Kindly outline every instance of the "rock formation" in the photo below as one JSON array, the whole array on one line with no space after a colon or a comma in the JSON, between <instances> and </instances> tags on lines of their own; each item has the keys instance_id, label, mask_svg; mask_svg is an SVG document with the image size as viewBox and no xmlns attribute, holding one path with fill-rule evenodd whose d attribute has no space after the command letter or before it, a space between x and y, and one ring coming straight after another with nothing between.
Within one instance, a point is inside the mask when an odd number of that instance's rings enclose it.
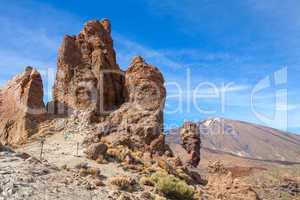
<instances>
[{"instance_id":1,"label":"rock formation","mask_svg":"<svg viewBox=\"0 0 300 200\"><path fill-rule=\"evenodd\" d=\"M88 158L93 160L97 160L98 157L105 154L106 153L108 148L105 144L100 143L97 143L90 145L86 152Z\"/></svg>"},{"instance_id":2,"label":"rock formation","mask_svg":"<svg viewBox=\"0 0 300 200\"><path fill-rule=\"evenodd\" d=\"M59 51L57 66L57 73L54 88L54 100L56 107L56 112L63 112L66 108L75 109L81 109L92 108L99 114L114 110L120 106L124 101L123 92L123 74L116 62L116 56L113 47L113 41L111 37L111 31L110 22L106 19L100 21L94 20L88 21L84 26L83 30L76 36L65 36Z\"/></svg>"},{"instance_id":3,"label":"rock formation","mask_svg":"<svg viewBox=\"0 0 300 200\"><path fill-rule=\"evenodd\" d=\"M72 111L70 116L81 116L84 111L88 115L84 122L86 130L92 130L85 134L84 147L98 143L101 138L114 146L123 145L131 149L148 150L155 154L163 154L165 145L163 133L163 111L166 95L166 91L164 85L164 79L159 69L145 62L143 58L139 56L134 57L126 72L121 71L116 62L116 57L111 36L111 29L110 22L106 19L98 21L96 20L89 21L85 24L83 30L76 36L65 36L59 52L57 67L57 72L53 95L55 109L56 113L64 112L67 107ZM89 122L92 128L86 126ZM98 126L98 132L94 129ZM65 109L60 109L63 105Z\"/></svg>"},{"instance_id":4,"label":"rock formation","mask_svg":"<svg viewBox=\"0 0 300 200\"><path fill-rule=\"evenodd\" d=\"M218 160L219 161L209 161L209 163L207 169L208 172L211 173L227 174L229 171L230 170L226 169L222 162Z\"/></svg>"},{"instance_id":5,"label":"rock formation","mask_svg":"<svg viewBox=\"0 0 300 200\"><path fill-rule=\"evenodd\" d=\"M258 200L260 199L256 192L255 191L250 185L246 184L238 179L233 178L231 173L229 172L225 174L223 173L210 174L207 181L208 181L207 185L202 188L200 188L200 193L204 199L213 199L217 200L222 199L229 200L238 200L242 199L249 200Z\"/></svg>"},{"instance_id":6,"label":"rock formation","mask_svg":"<svg viewBox=\"0 0 300 200\"><path fill-rule=\"evenodd\" d=\"M4 144L17 145L26 142L28 138L34 134L37 130L38 123L43 120L43 117L45 113L45 109L43 101L43 86L41 76L36 70L31 67L27 67L25 71L21 74L16 76L5 86L0 90L0 141Z\"/></svg>"},{"instance_id":7,"label":"rock formation","mask_svg":"<svg viewBox=\"0 0 300 200\"><path fill-rule=\"evenodd\" d=\"M200 161L200 154L201 142L200 135L198 127L196 123L189 122L185 122L183 126L180 131L180 136L182 141L182 145L189 155L188 163L186 164L193 166L193 167L197 167Z\"/></svg>"},{"instance_id":8,"label":"rock formation","mask_svg":"<svg viewBox=\"0 0 300 200\"><path fill-rule=\"evenodd\" d=\"M146 63L142 57L138 56L133 58L132 62L126 72L125 77L125 86L127 93L128 102L135 104L135 106L140 108L142 110L149 110L154 111L161 112L164 107L164 101L166 94L164 86L164 80L163 76L159 70L159 69Z\"/></svg>"},{"instance_id":9,"label":"rock formation","mask_svg":"<svg viewBox=\"0 0 300 200\"><path fill-rule=\"evenodd\" d=\"M151 147L151 145L156 147L160 146L164 146L164 137L162 137L162 126L163 120L162 111L166 94L164 86L164 80L162 75L158 69L148 64L140 57L135 57L125 74L125 87L126 101L119 109L112 113L107 117L105 122L100 125L100 129L101 135L105 136L104 139L111 142L112 144L119 145L121 144L133 149L137 149L144 150ZM155 152L159 151L163 152L163 149L156 149ZM158 144L160 141L161 145Z\"/></svg>"}]
</instances>

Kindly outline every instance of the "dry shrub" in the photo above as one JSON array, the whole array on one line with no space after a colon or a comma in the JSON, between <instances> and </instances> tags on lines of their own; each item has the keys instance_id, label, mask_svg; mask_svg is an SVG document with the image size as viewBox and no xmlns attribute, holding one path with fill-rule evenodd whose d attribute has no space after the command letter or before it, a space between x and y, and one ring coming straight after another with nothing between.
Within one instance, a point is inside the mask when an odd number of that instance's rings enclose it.
<instances>
[{"instance_id":1,"label":"dry shrub","mask_svg":"<svg viewBox=\"0 0 300 200\"><path fill-rule=\"evenodd\" d=\"M143 176L142 178L141 176L140 183L141 185L150 186L152 186L152 188L155 184L150 177L147 177Z\"/></svg>"},{"instance_id":2,"label":"dry shrub","mask_svg":"<svg viewBox=\"0 0 300 200\"><path fill-rule=\"evenodd\" d=\"M135 180L129 177L125 177L125 176L123 177L115 177L110 179L109 181L110 185L115 186L120 190L128 191L130 192L134 190L134 185L136 184Z\"/></svg>"},{"instance_id":3,"label":"dry shrub","mask_svg":"<svg viewBox=\"0 0 300 200\"><path fill-rule=\"evenodd\" d=\"M194 196L195 192L194 188L178 178L165 172L158 172L154 174L150 177L155 184L156 189L162 193L168 198L176 200L192 200Z\"/></svg>"},{"instance_id":4,"label":"dry shrub","mask_svg":"<svg viewBox=\"0 0 300 200\"><path fill-rule=\"evenodd\" d=\"M79 172L80 175L83 176L89 176L87 175L97 176L101 173L100 172L98 169L94 168L81 168Z\"/></svg>"},{"instance_id":5,"label":"dry shrub","mask_svg":"<svg viewBox=\"0 0 300 200\"><path fill-rule=\"evenodd\" d=\"M129 149L122 146L116 146L118 147L111 148L110 147L106 153L107 158L108 156L108 160L110 159L114 159L112 160L119 162L123 162L128 154L129 154L130 150Z\"/></svg>"}]
</instances>

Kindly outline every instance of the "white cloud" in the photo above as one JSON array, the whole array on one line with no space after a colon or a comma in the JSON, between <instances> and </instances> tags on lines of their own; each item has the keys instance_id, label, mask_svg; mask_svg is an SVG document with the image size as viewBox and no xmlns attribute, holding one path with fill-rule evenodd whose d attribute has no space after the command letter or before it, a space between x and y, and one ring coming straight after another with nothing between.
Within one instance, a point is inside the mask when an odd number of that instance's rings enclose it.
<instances>
[{"instance_id":1,"label":"white cloud","mask_svg":"<svg viewBox=\"0 0 300 200\"><path fill-rule=\"evenodd\" d=\"M133 56L139 55L143 56L146 60L147 61L159 66L158 67L180 68L184 66L184 64L176 62L169 58L169 57L158 51L144 46L136 42L134 42L123 36L120 34L116 33L114 35L113 34L115 42L115 46L117 50L117 55L118 61L123 67L129 65L130 61Z\"/></svg>"},{"instance_id":2,"label":"white cloud","mask_svg":"<svg viewBox=\"0 0 300 200\"><path fill-rule=\"evenodd\" d=\"M170 56L172 58L180 59L184 60L188 59L192 62L199 62L197 63L209 62L213 61L214 63L223 62L228 62L232 63L235 62L240 62L244 61L249 60L249 56L244 56L236 55L232 53L228 52L209 52L197 49L178 49L170 50L172 49L168 49L164 50L160 50L161 53L166 56Z\"/></svg>"},{"instance_id":3,"label":"white cloud","mask_svg":"<svg viewBox=\"0 0 300 200\"><path fill-rule=\"evenodd\" d=\"M232 83L224 84L222 82L222 84L203 82L202 84L200 81L199 85L195 87L191 90L185 90L185 88L181 88L179 84L176 90L173 89L169 90L168 91L169 94L177 94L179 93L185 95L191 95L193 94L201 96L210 95L217 93L229 93L233 92L234 93L239 92L246 91L251 87L248 85L237 85Z\"/></svg>"},{"instance_id":4,"label":"white cloud","mask_svg":"<svg viewBox=\"0 0 300 200\"><path fill-rule=\"evenodd\" d=\"M294 110L298 108L300 108L300 104L276 104L275 107L276 110L281 111L290 111Z\"/></svg>"}]
</instances>

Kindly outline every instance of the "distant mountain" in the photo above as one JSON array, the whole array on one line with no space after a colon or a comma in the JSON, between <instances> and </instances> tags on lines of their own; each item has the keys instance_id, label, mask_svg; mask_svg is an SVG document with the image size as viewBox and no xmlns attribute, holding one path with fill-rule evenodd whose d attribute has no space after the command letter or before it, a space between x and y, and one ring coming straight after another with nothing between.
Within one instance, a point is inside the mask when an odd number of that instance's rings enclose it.
<instances>
[{"instance_id":1,"label":"distant mountain","mask_svg":"<svg viewBox=\"0 0 300 200\"><path fill-rule=\"evenodd\" d=\"M223 154L255 160L283 162L300 162L300 135L296 135L260 125L239 121L220 118L214 118L205 120L198 123L201 135L203 151L208 152L211 154ZM170 145L172 147L179 151L179 145L180 141L179 136L179 129L173 129L168 132L167 141Z\"/></svg>"}]
</instances>

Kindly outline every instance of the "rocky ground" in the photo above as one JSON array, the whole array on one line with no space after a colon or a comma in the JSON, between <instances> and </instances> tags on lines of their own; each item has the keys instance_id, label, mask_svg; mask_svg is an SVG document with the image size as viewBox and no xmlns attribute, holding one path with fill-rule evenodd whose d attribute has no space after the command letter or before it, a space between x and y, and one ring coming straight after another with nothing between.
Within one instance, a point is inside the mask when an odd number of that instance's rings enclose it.
<instances>
[{"instance_id":1,"label":"rocky ground","mask_svg":"<svg viewBox=\"0 0 300 200\"><path fill-rule=\"evenodd\" d=\"M85 158L84 154L80 150L77 154L75 137L65 138L63 132L45 137L42 161L40 158L41 145L39 140L25 145L14 152L7 148L1 147L0 158L0 199L111 199L146 199L165 198L161 193L157 192L155 188L150 186L145 186L139 183L140 179L151 176L144 176L140 170L126 168L126 164L117 162L108 162L101 165L95 161ZM221 162L214 162L202 171L202 178L207 180L207 184L197 186L198 195L205 199L258 199L257 195L262 199L267 199L298 200L300 196L299 186L300 178L300 168L292 167L281 167L265 170L252 171L248 173L244 173L246 169L231 168L229 169L224 167ZM117 178L126 178L134 180L137 188L133 190L121 189L112 185L111 181ZM163 170L158 168L153 168L158 171Z\"/></svg>"},{"instance_id":2,"label":"rocky ground","mask_svg":"<svg viewBox=\"0 0 300 200\"><path fill-rule=\"evenodd\" d=\"M0 151L0 199L6 200L11 199L11 200L56 199L66 200L77 199L79 200L86 199L90 200L95 199L121 199L130 197L132 199L137 198L143 193L139 191L129 193L112 188L109 183L112 177L135 177L132 173L124 171L117 163L111 163L102 165L83 159L77 157L72 159L73 155L55 153L56 159L53 157L49 157L50 163L44 158L42 161L24 153L18 153L8 149ZM87 169L94 169L89 172L84 172L85 167ZM65 165L58 167L52 163L61 164ZM33 145L32 153L35 154L35 146ZM71 165L76 163L80 163L74 166ZM66 164L70 164L71 168Z\"/></svg>"},{"instance_id":3,"label":"rocky ground","mask_svg":"<svg viewBox=\"0 0 300 200\"><path fill-rule=\"evenodd\" d=\"M253 189L257 191L261 199L270 199L293 200L300 200L300 165L286 166L278 165L278 166L270 168L266 170L260 171L256 173L252 173L248 176L242 178L247 183L253 185Z\"/></svg>"}]
</instances>

